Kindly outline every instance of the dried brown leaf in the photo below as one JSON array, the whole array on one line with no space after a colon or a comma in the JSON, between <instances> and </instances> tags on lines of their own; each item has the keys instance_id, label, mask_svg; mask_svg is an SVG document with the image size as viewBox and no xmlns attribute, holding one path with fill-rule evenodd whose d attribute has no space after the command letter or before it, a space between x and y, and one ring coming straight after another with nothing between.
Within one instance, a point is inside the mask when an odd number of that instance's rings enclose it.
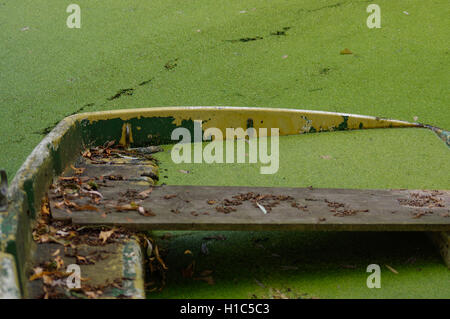
<instances>
[{"instance_id":1,"label":"dried brown leaf","mask_svg":"<svg viewBox=\"0 0 450 319\"><path fill-rule=\"evenodd\" d=\"M111 236L115 231L115 229L111 229L110 231L101 231L99 235L99 239L103 240L102 241L102 243L105 243Z\"/></svg>"},{"instance_id":2,"label":"dried brown leaf","mask_svg":"<svg viewBox=\"0 0 450 319\"><path fill-rule=\"evenodd\" d=\"M144 199L148 198L151 193L153 190L153 188L149 188L149 189L141 192L136 196L140 199Z\"/></svg>"},{"instance_id":3,"label":"dried brown leaf","mask_svg":"<svg viewBox=\"0 0 450 319\"><path fill-rule=\"evenodd\" d=\"M168 268L165 264L161 257L160 258L159 249L157 245L155 245L155 249L154 250L155 256L163 268L165 270L169 269Z\"/></svg>"},{"instance_id":4,"label":"dried brown leaf","mask_svg":"<svg viewBox=\"0 0 450 319\"><path fill-rule=\"evenodd\" d=\"M347 48L346 48L340 51L341 56L342 55L346 55L353 54L353 52Z\"/></svg>"},{"instance_id":5,"label":"dried brown leaf","mask_svg":"<svg viewBox=\"0 0 450 319\"><path fill-rule=\"evenodd\" d=\"M71 165L70 166L74 172L75 175L79 175L83 173L85 170L85 168L76 168L75 166Z\"/></svg>"},{"instance_id":6,"label":"dried brown leaf","mask_svg":"<svg viewBox=\"0 0 450 319\"><path fill-rule=\"evenodd\" d=\"M386 264L385 267L386 265L386 269L387 268L392 272L395 274L399 274L397 273L399 272L392 267Z\"/></svg>"}]
</instances>

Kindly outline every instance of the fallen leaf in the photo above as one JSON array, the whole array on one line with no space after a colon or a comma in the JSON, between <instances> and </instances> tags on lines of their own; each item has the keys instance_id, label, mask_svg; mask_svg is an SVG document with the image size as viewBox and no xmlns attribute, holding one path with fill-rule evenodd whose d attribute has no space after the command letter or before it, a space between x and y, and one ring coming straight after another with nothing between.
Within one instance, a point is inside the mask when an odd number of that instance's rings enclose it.
<instances>
[{"instance_id":1,"label":"fallen leaf","mask_svg":"<svg viewBox=\"0 0 450 319\"><path fill-rule=\"evenodd\" d=\"M84 263L88 263L88 261L86 257L80 256L76 256L77 262L84 264Z\"/></svg>"},{"instance_id":2,"label":"fallen leaf","mask_svg":"<svg viewBox=\"0 0 450 319\"><path fill-rule=\"evenodd\" d=\"M105 243L109 238L115 231L115 229L111 229L110 231L101 231L99 235L99 239L103 240L102 241L102 243Z\"/></svg>"},{"instance_id":3,"label":"fallen leaf","mask_svg":"<svg viewBox=\"0 0 450 319\"><path fill-rule=\"evenodd\" d=\"M44 276L55 276L59 278L67 277L67 276L71 274L67 273L58 271L43 271L42 268L38 267L34 269L35 273L28 279L31 281L41 278Z\"/></svg>"},{"instance_id":4,"label":"fallen leaf","mask_svg":"<svg viewBox=\"0 0 450 319\"><path fill-rule=\"evenodd\" d=\"M54 208L61 209L62 209L64 205L64 201L62 201L60 202L54 203Z\"/></svg>"},{"instance_id":5,"label":"fallen leaf","mask_svg":"<svg viewBox=\"0 0 450 319\"><path fill-rule=\"evenodd\" d=\"M395 274L399 274L397 273L399 272L392 267L386 264L385 266L392 272Z\"/></svg>"},{"instance_id":6,"label":"fallen leaf","mask_svg":"<svg viewBox=\"0 0 450 319\"><path fill-rule=\"evenodd\" d=\"M87 297L88 295L88 298L93 299L97 299L98 297L96 293L94 292L86 291L84 292Z\"/></svg>"},{"instance_id":7,"label":"fallen leaf","mask_svg":"<svg viewBox=\"0 0 450 319\"><path fill-rule=\"evenodd\" d=\"M275 294L272 293L274 299L289 299L288 297L279 290L277 289L273 289L275 290Z\"/></svg>"},{"instance_id":8,"label":"fallen leaf","mask_svg":"<svg viewBox=\"0 0 450 319\"><path fill-rule=\"evenodd\" d=\"M260 205L257 201L256 204L264 214L267 214L267 211L264 206Z\"/></svg>"},{"instance_id":9,"label":"fallen leaf","mask_svg":"<svg viewBox=\"0 0 450 319\"><path fill-rule=\"evenodd\" d=\"M45 243L49 241L49 236L48 234L44 234L40 236L39 237L39 242L41 243Z\"/></svg>"},{"instance_id":10,"label":"fallen leaf","mask_svg":"<svg viewBox=\"0 0 450 319\"><path fill-rule=\"evenodd\" d=\"M141 192L136 196L140 199L144 199L148 198L150 194L153 190L153 188L149 188L149 189Z\"/></svg>"},{"instance_id":11,"label":"fallen leaf","mask_svg":"<svg viewBox=\"0 0 450 319\"><path fill-rule=\"evenodd\" d=\"M57 269L58 270L64 266L64 262L62 258L59 256L57 256L54 260L57 266L56 265Z\"/></svg>"},{"instance_id":12,"label":"fallen leaf","mask_svg":"<svg viewBox=\"0 0 450 319\"><path fill-rule=\"evenodd\" d=\"M342 55L347 55L352 54L354 53L347 48L346 48L340 51L341 56Z\"/></svg>"},{"instance_id":13,"label":"fallen leaf","mask_svg":"<svg viewBox=\"0 0 450 319\"><path fill-rule=\"evenodd\" d=\"M145 209L144 207L140 206L138 208L139 215L140 214L147 217L150 216L155 216L155 214L150 210L152 209Z\"/></svg>"},{"instance_id":14,"label":"fallen leaf","mask_svg":"<svg viewBox=\"0 0 450 319\"><path fill-rule=\"evenodd\" d=\"M64 177L66 176L62 176L58 178L61 181L71 181L75 182L79 181L79 178L75 176L70 176Z\"/></svg>"},{"instance_id":15,"label":"fallen leaf","mask_svg":"<svg viewBox=\"0 0 450 319\"><path fill-rule=\"evenodd\" d=\"M29 281L33 281L37 279L42 277L44 274L44 273L42 270L41 272L34 274L31 276L30 275Z\"/></svg>"},{"instance_id":16,"label":"fallen leaf","mask_svg":"<svg viewBox=\"0 0 450 319\"><path fill-rule=\"evenodd\" d=\"M147 245L146 254L147 252L147 257L151 257L153 250L153 246L151 242L146 238L145 238Z\"/></svg>"},{"instance_id":17,"label":"fallen leaf","mask_svg":"<svg viewBox=\"0 0 450 319\"><path fill-rule=\"evenodd\" d=\"M82 156L87 158L91 158L92 156L91 152L89 151L91 150L86 150L86 151L82 153Z\"/></svg>"},{"instance_id":18,"label":"fallen leaf","mask_svg":"<svg viewBox=\"0 0 450 319\"><path fill-rule=\"evenodd\" d=\"M64 237L70 234L70 233L65 231L59 230L56 232L56 235L58 235L62 237Z\"/></svg>"},{"instance_id":19,"label":"fallen leaf","mask_svg":"<svg viewBox=\"0 0 450 319\"><path fill-rule=\"evenodd\" d=\"M77 206L75 209L75 210L82 211L99 211L99 208L92 205L85 205L81 206Z\"/></svg>"},{"instance_id":20,"label":"fallen leaf","mask_svg":"<svg viewBox=\"0 0 450 319\"><path fill-rule=\"evenodd\" d=\"M86 191L87 194L89 194L97 196L102 199L103 199L103 196L100 192L92 190L90 191Z\"/></svg>"},{"instance_id":21,"label":"fallen leaf","mask_svg":"<svg viewBox=\"0 0 450 319\"><path fill-rule=\"evenodd\" d=\"M46 216L50 215L50 211L48 201L47 200L43 201L43 202L41 206L41 213L42 215L46 215Z\"/></svg>"},{"instance_id":22,"label":"fallen leaf","mask_svg":"<svg viewBox=\"0 0 450 319\"><path fill-rule=\"evenodd\" d=\"M113 140L108 142L107 141L106 145L103 146L107 149L111 147L115 144L115 140Z\"/></svg>"},{"instance_id":23,"label":"fallen leaf","mask_svg":"<svg viewBox=\"0 0 450 319\"><path fill-rule=\"evenodd\" d=\"M53 235L54 234L56 234L57 230L55 227L51 226L49 226L48 229L49 229L49 233Z\"/></svg>"},{"instance_id":24,"label":"fallen leaf","mask_svg":"<svg viewBox=\"0 0 450 319\"><path fill-rule=\"evenodd\" d=\"M48 285L52 285L53 281L53 280L50 276L46 275L44 275L42 276L43 282L44 284Z\"/></svg>"},{"instance_id":25,"label":"fallen leaf","mask_svg":"<svg viewBox=\"0 0 450 319\"><path fill-rule=\"evenodd\" d=\"M154 252L155 252L155 256L165 271L166 270L169 268L165 265L165 264L161 257L160 256L158 246L155 245Z\"/></svg>"},{"instance_id":26,"label":"fallen leaf","mask_svg":"<svg viewBox=\"0 0 450 319\"><path fill-rule=\"evenodd\" d=\"M138 210L139 206L128 204L126 205L121 205L123 206L117 205L119 206L114 206L114 208L118 211L134 211Z\"/></svg>"},{"instance_id":27,"label":"fallen leaf","mask_svg":"<svg viewBox=\"0 0 450 319\"><path fill-rule=\"evenodd\" d=\"M177 197L177 194L167 194L169 195L165 195L164 198L165 199L171 199Z\"/></svg>"},{"instance_id":28,"label":"fallen leaf","mask_svg":"<svg viewBox=\"0 0 450 319\"><path fill-rule=\"evenodd\" d=\"M33 269L34 275L39 275L43 272L43 268L39 267L37 267Z\"/></svg>"},{"instance_id":29,"label":"fallen leaf","mask_svg":"<svg viewBox=\"0 0 450 319\"><path fill-rule=\"evenodd\" d=\"M73 170L75 175L79 175L83 173L85 170L85 168L76 168L75 166L71 165L70 166Z\"/></svg>"}]
</instances>

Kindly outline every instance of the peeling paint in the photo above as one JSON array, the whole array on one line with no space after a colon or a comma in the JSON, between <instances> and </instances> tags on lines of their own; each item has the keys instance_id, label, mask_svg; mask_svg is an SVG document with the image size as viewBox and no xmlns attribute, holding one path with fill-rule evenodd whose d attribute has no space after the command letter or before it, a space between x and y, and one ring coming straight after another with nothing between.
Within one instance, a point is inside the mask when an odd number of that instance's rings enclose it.
<instances>
[{"instance_id":1,"label":"peeling paint","mask_svg":"<svg viewBox=\"0 0 450 319\"><path fill-rule=\"evenodd\" d=\"M144 278L143 261L143 257L141 249L136 240L132 240L125 242L123 250L123 277L130 279L123 282L123 294L128 297L132 297L138 299L145 298Z\"/></svg>"},{"instance_id":2,"label":"peeling paint","mask_svg":"<svg viewBox=\"0 0 450 319\"><path fill-rule=\"evenodd\" d=\"M0 251L0 299L16 299L20 298L20 290L16 271L16 267L13 256L9 254L1 253Z\"/></svg>"},{"instance_id":3,"label":"peeling paint","mask_svg":"<svg viewBox=\"0 0 450 319\"><path fill-rule=\"evenodd\" d=\"M337 128L339 130L345 130L349 128L348 123L349 116L343 116L343 122L340 123Z\"/></svg>"},{"instance_id":4,"label":"peeling paint","mask_svg":"<svg viewBox=\"0 0 450 319\"><path fill-rule=\"evenodd\" d=\"M121 137L119 143L120 144L123 146L127 147L131 146L129 145L134 142L133 140L132 125L129 123L124 123L122 127L122 132Z\"/></svg>"},{"instance_id":5,"label":"peeling paint","mask_svg":"<svg viewBox=\"0 0 450 319\"><path fill-rule=\"evenodd\" d=\"M248 118L253 118L255 125L255 129L276 127L280 127L280 135L287 135L298 134L302 131L309 132L309 130L301 130L305 124L294 120L297 116L303 116L308 118L312 123L316 131L325 131L332 130L340 125L349 129L359 129L361 123L366 128L403 127L420 127L417 123L378 118L370 116L365 116L350 114L303 110L289 109L276 109L245 107L165 107L163 108L137 109L87 113L75 115L72 118L77 121L86 121L90 124L101 121L119 120L123 123L138 118L171 118L171 126L177 127L184 126L185 121L204 120L204 129L215 127L224 131L226 127L246 127ZM146 129L145 125L138 124L142 127L142 132Z\"/></svg>"},{"instance_id":6,"label":"peeling paint","mask_svg":"<svg viewBox=\"0 0 450 319\"><path fill-rule=\"evenodd\" d=\"M449 147L450 147L450 131L448 131L438 128L426 125L424 126L435 132L438 137Z\"/></svg>"}]
</instances>

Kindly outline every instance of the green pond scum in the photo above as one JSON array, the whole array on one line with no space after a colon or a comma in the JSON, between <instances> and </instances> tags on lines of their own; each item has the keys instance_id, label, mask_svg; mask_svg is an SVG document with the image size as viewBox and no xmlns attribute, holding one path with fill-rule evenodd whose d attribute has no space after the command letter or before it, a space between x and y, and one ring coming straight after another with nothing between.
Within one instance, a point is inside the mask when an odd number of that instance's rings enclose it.
<instances>
[{"instance_id":1,"label":"green pond scum","mask_svg":"<svg viewBox=\"0 0 450 319\"><path fill-rule=\"evenodd\" d=\"M0 4L0 149L0 167L5 168L10 180L33 149L63 117L83 112L165 106L189 106L206 105L304 109L369 115L423 123L450 130L449 90L450 76L449 52L450 25L448 0L377 0L382 12L381 28L369 29L366 24L368 1L334 0L232 0L228 1L138 0L106 1L76 0L81 9L81 29L69 29L66 25L68 2L56 0L3 0ZM450 298L450 273L427 237L423 233L333 232L158 232L151 233L158 243L169 267L164 290L157 292L148 287L147 298L275 298L281 295L291 298ZM431 130L414 128L330 132L280 137L280 167L276 175L259 175L260 164L174 164L169 156L172 145L164 145L165 151L156 155L160 163L160 183L172 185L210 185L360 188L450 189L449 149ZM373 263L382 268L382 289L368 289L366 266ZM195 275L186 279L181 272L195 260ZM163 119L161 125L171 130L171 122ZM353 54L340 54L347 47Z\"/></svg>"},{"instance_id":2,"label":"green pond scum","mask_svg":"<svg viewBox=\"0 0 450 319\"><path fill-rule=\"evenodd\" d=\"M171 157L172 145L163 146L165 151L154 155L159 160L160 174L160 182L172 185L248 186L297 187L384 189L388 188L425 189L450 189L450 174L447 168L450 150L433 132L427 129L403 128L401 129L381 129L329 132L279 137L279 169L276 174L260 175L261 163L249 164L246 156L246 163L217 163L207 164L185 163L175 164ZM269 137L267 149L271 150Z\"/></svg>"},{"instance_id":3,"label":"green pond scum","mask_svg":"<svg viewBox=\"0 0 450 319\"><path fill-rule=\"evenodd\" d=\"M168 251L164 261L169 265L166 285L161 292L153 291L147 293L148 298L274 298L281 297L279 291L289 298L447 298L450 294L450 275L448 270L442 263L439 256L424 233L394 232L237 232L158 232L152 233L163 250ZM366 285L368 274L365 270L369 264L379 264L381 268L381 289L368 289ZM195 272L192 278L186 278L181 274L195 260ZM398 274L393 273L387 266L393 268ZM193 255L183 253L189 249ZM205 244L207 248L207 254L203 253Z\"/></svg>"}]
</instances>

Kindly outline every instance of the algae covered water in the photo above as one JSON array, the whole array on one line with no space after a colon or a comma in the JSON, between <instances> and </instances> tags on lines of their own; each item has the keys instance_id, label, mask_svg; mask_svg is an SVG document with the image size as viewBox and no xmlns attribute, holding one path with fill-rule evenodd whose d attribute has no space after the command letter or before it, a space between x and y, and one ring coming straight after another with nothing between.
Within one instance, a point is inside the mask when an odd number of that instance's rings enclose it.
<instances>
[{"instance_id":1,"label":"algae covered water","mask_svg":"<svg viewBox=\"0 0 450 319\"><path fill-rule=\"evenodd\" d=\"M160 162L160 183L175 185L252 186L295 187L346 188L365 188L450 189L450 172L446 169L450 154L448 147L432 132L427 129L411 129L383 129L307 134L295 136L283 136L279 138L279 170L273 174L260 174L260 168L265 164L257 163L249 163L248 157L245 163L185 163L175 164L171 157L171 151L174 145L164 145L165 151L155 156Z\"/></svg>"}]
</instances>

